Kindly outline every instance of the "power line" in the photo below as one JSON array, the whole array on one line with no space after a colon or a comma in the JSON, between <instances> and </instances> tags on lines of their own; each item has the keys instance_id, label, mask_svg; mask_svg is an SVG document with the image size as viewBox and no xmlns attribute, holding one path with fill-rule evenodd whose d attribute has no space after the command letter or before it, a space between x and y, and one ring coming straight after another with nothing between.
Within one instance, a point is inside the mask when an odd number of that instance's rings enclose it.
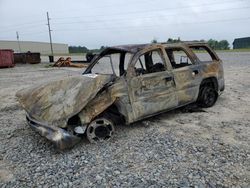
<instances>
[{"instance_id":1,"label":"power line","mask_svg":"<svg viewBox=\"0 0 250 188\"><path fill-rule=\"evenodd\" d=\"M150 30L154 29L155 31L156 27L159 31L159 27L162 27L162 25L149 25L147 26L140 26L139 28L133 27L118 27L100 28L92 28L81 30L77 29L79 30L72 29L66 30L53 30L56 32L78 31L86 31L101 30L105 29L112 30L117 30L122 29L122 31L127 30L131 31L132 30ZM228 23L237 21L239 22L243 21L250 20L250 17L244 17L246 18L241 17L243 18L228 19L212 20L208 21L194 22L186 22L179 24L175 23L169 24L168 25L174 26L172 25L177 25L194 24L212 24L217 23L228 22ZM33 34L37 34L46 33L44 32L41 32L37 33L31 33Z\"/></svg>"},{"instance_id":2,"label":"power line","mask_svg":"<svg viewBox=\"0 0 250 188\"><path fill-rule=\"evenodd\" d=\"M132 30L130 29L139 30L147 28L151 28L155 29L155 27L162 26L162 24L160 25L156 24L154 25L148 25L140 26L140 28L137 28L133 26L117 27L97 27L93 28L79 29L60 29L54 30L54 32L58 32L77 31L87 31L100 30L105 29L109 30L122 29L122 30L127 29ZM250 20L250 17L246 17L244 18L227 19L215 20L208 21L196 22L184 22L180 23L180 24L176 23L166 24L168 25L172 25L189 24L211 24L215 23L228 22L241 21ZM22 33L22 35L38 35L47 33L47 31L43 32L35 32L37 33L32 32L26 33Z\"/></svg>"},{"instance_id":3,"label":"power line","mask_svg":"<svg viewBox=\"0 0 250 188\"><path fill-rule=\"evenodd\" d=\"M15 28L13 29L20 28L22 26L27 25L32 26L41 25L42 22L44 22L44 20L40 21L42 20L40 20L33 22L29 22L21 24L10 25L6 27L9 28Z\"/></svg>"},{"instance_id":4,"label":"power line","mask_svg":"<svg viewBox=\"0 0 250 188\"><path fill-rule=\"evenodd\" d=\"M162 23L161 25L156 25L140 26L140 28L130 27L129 26L123 27L109 27L103 28L105 27L93 28L88 28L83 30L79 29L75 30L76 29L62 30L54 30L55 32L66 31L86 31L101 30L105 30L103 29L110 30L118 30L120 29L125 30L127 29L132 30L130 29L137 30L141 30L141 29L145 30L145 28L151 28L156 29L156 27L162 27ZM182 22L181 25L186 24L209 24L225 22L229 22L250 20L250 17L246 17L244 18L227 19L215 20L210 21L194 22ZM173 23L171 24L167 24L168 26L171 25L179 25L181 24Z\"/></svg>"},{"instance_id":5,"label":"power line","mask_svg":"<svg viewBox=\"0 0 250 188\"><path fill-rule=\"evenodd\" d=\"M37 35L46 34L49 32L47 31L43 31L45 32L38 31L40 32L25 32L20 34L25 35L27 36L28 34L29 36L32 35Z\"/></svg>"},{"instance_id":6,"label":"power line","mask_svg":"<svg viewBox=\"0 0 250 188\"><path fill-rule=\"evenodd\" d=\"M113 3L109 5L101 6L94 6L90 7L92 6L88 7L92 9L91 10L97 9L101 9L111 7L117 7L121 6L123 7L128 5L129 3L126 1L124 2L126 3L119 4L115 4ZM146 2L146 3L150 2L149 3L153 2L150 0L137 0L132 3L129 4L131 4L134 6L136 4L140 4L140 5ZM53 16L53 19L68 19L75 18L80 18L78 17L73 17L63 18L57 17L59 18L55 17L55 18ZM71 9L71 11L83 11L83 9ZM54 11L57 12L61 12L65 13L65 10L60 10L62 11Z\"/></svg>"},{"instance_id":7,"label":"power line","mask_svg":"<svg viewBox=\"0 0 250 188\"><path fill-rule=\"evenodd\" d=\"M117 14L110 14L113 15L126 15L140 13L138 14L144 13L158 11L164 11L173 10L190 8L207 6L211 6L219 4L221 4L232 3L236 1L228 0L230 1L225 1L217 3L204 3L199 5L187 6L178 7L161 9L147 10L139 11L133 12L135 11L125 13ZM60 23L54 22L52 23L55 24L60 25L60 24L64 25L65 24L84 23L93 23L95 24L99 22L116 21L127 20L127 18L111 18L113 19L108 19L92 21L84 21ZM41 23L41 21L37 21L40 23L34 22L29 22L21 24L16 25L13 27L19 27L23 25L27 25L32 29L37 28L42 26ZM246 9L250 8L250 7L235 7L237 8L225 9L221 9L204 11L198 14L216 12L227 11L239 9ZM39 32L22 33L22 35L39 35L45 32ZM135 17L133 18L136 19L140 19L153 18L157 16L145 16L141 18ZM169 16L180 15L175 13L174 14L160 15L160 17L164 17ZM88 29L84 29L83 31L95 30L99 30L99 29L100 28L86 28ZM104 28L103 27L101 28L100 29L118 29L122 27L119 26L119 28L112 27ZM59 29L54 31L70 31L68 30L62 30ZM92 17L104 16L102 15L96 15ZM181 23L184 24L193 24L191 23ZM129 26L122 29L130 28ZM32 28L29 26L33 25L33 27ZM240 0L242 2L246 0ZM9 29L8 31L14 31ZM109 15L104 15L107 16L111 16ZM155 26L151 26L149 27L153 27ZM135 28L133 27L131 28L133 29ZM194 22L197 23L199 22ZM207 22L202 22L205 23Z\"/></svg>"},{"instance_id":8,"label":"power line","mask_svg":"<svg viewBox=\"0 0 250 188\"><path fill-rule=\"evenodd\" d=\"M113 19L103 20L89 21L91 20L85 21L68 22L64 23L66 22L57 23L59 22L53 22L54 25L63 25L70 24L87 23L94 23L94 24L98 22L99 22L103 23L101 22L113 21L111 22L116 21L128 20L126 19L128 18L121 18L119 19L115 18ZM242 7L226 9L222 9L214 10L204 11L198 14L200 14L209 13L229 11L234 10L245 9L249 9L250 7L250 6L248 7ZM139 17L139 18L137 17L132 20L139 19L154 18L157 16L147 16L145 17ZM179 13L174 13L176 14L167 14L163 16L162 14L160 17L172 16L179 15ZM187 16L186 14L185 16Z\"/></svg>"},{"instance_id":9,"label":"power line","mask_svg":"<svg viewBox=\"0 0 250 188\"><path fill-rule=\"evenodd\" d=\"M154 9L148 10L134 11L122 13L112 14L106 15L108 14L103 14L92 16L85 16L85 18L88 17L95 18L93 17L98 17L120 15L138 14L151 12L162 11L174 10L192 8L196 7L211 6L221 4L232 3L236 1L234 0L230 0L226 1L213 3L205 3L198 5L187 6L168 8ZM39 21L28 22L21 24L20 24L9 26L6 27L16 28L15 29L22 27L21 26L27 25L35 27L39 27L41 26L41 22L44 22L44 20L37 20ZM63 18L53 18L53 20L64 19L68 19L81 18L83 17L65 17ZM2 32L6 32L14 30L12 29L3 30L0 30ZM73 23L73 22L67 23L56 23L56 22L52 24L69 24ZM75 22L76 23L87 23L86 21L82 22L81 21L79 22ZM242 2L247 0L240 0ZM235 9L237 9L236 7ZM212 10L211 12L213 12Z\"/></svg>"},{"instance_id":10,"label":"power line","mask_svg":"<svg viewBox=\"0 0 250 188\"><path fill-rule=\"evenodd\" d=\"M18 26L27 25L34 24L38 22L42 22L45 20L35 20L37 21L27 22L20 24L16 24L12 25L12 24L6 27L10 27L14 26L14 27Z\"/></svg>"},{"instance_id":11,"label":"power line","mask_svg":"<svg viewBox=\"0 0 250 188\"><path fill-rule=\"evenodd\" d=\"M231 0L227 1L214 3L205 3L198 5L186 6L178 7L168 8L152 9L148 10L134 11L120 13L110 14L106 14L92 15L84 16L84 18L89 17L93 18L97 17L112 16L123 15L136 14L152 12L165 11L171 10L186 9L201 7L207 6L211 6L220 4L231 3L235 3L235 0ZM61 19L66 19L77 18L77 17L65 17L63 18L54 18L54 20ZM247 0L240 0L242 2ZM79 17L78 18L82 18L83 17Z\"/></svg>"},{"instance_id":12,"label":"power line","mask_svg":"<svg viewBox=\"0 0 250 188\"><path fill-rule=\"evenodd\" d=\"M11 29L0 30L1 33L3 33L15 30L15 29L24 28L29 28L33 29L34 28L38 28L42 26L41 23L35 23L37 24L32 24L26 27L18 26L19 27L14 27Z\"/></svg>"},{"instance_id":13,"label":"power line","mask_svg":"<svg viewBox=\"0 0 250 188\"><path fill-rule=\"evenodd\" d=\"M202 12L202 14L212 12L228 11L238 9L246 9L250 8L250 7L237 7L239 8L224 9L212 10L210 11ZM38 31L40 32L25 32L20 34L25 35L38 35L43 34L48 32L44 32ZM125 20L123 19L110 19L108 20L103 20L97 21L94 23L98 22L111 21L116 21ZM92 21L82 21L81 22L77 22L63 23L60 24L66 24L83 23L88 23L88 22L92 23ZM170 16L179 15L177 14L169 14L167 15L164 16ZM153 18L156 16L152 16L148 17L143 17L143 19L148 18ZM62 30L58 29L60 30L54 30L57 31L72 31L70 30ZM87 30L93 30L90 28L88 29L84 29L84 31ZM59 24L57 23L52 23L55 24ZM124 28L125 29L128 27ZM137 17L136 19L138 19ZM139 19L141 19L140 17ZM183 24L185 24L184 22ZM190 24L192 24L191 22Z\"/></svg>"}]
</instances>

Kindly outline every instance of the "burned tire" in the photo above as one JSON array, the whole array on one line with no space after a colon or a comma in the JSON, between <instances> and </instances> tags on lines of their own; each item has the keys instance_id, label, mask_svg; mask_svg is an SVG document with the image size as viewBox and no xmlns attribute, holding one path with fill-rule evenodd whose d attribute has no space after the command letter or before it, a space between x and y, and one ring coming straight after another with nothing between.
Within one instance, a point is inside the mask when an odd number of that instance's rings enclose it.
<instances>
[{"instance_id":1,"label":"burned tire","mask_svg":"<svg viewBox=\"0 0 250 188\"><path fill-rule=\"evenodd\" d=\"M114 131L114 123L110 120L104 117L102 117L94 120L88 125L86 133L87 135L88 140L92 143L95 143L109 140L113 135Z\"/></svg>"},{"instance_id":2,"label":"burned tire","mask_svg":"<svg viewBox=\"0 0 250 188\"><path fill-rule=\"evenodd\" d=\"M218 94L215 89L209 86L205 86L200 89L200 91L198 101L198 105L202 107L207 108L213 106L217 100L218 96Z\"/></svg>"}]
</instances>

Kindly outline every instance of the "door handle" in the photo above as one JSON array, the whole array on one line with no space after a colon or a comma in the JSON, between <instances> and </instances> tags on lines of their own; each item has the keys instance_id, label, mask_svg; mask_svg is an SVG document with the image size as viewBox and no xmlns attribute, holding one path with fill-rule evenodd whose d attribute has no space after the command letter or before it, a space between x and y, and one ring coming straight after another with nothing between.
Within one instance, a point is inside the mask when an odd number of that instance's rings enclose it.
<instances>
[{"instance_id":1,"label":"door handle","mask_svg":"<svg viewBox=\"0 0 250 188\"><path fill-rule=\"evenodd\" d=\"M173 77L169 76L170 77L165 77L164 80L168 81L172 81L173 79Z\"/></svg>"}]
</instances>

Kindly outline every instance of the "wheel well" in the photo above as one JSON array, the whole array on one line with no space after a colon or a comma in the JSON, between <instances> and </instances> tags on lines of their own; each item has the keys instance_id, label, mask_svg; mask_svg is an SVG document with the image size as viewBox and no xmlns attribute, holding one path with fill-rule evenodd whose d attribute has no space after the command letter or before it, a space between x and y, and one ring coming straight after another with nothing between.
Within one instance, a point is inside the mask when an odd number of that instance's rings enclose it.
<instances>
[{"instance_id":1,"label":"wheel well","mask_svg":"<svg viewBox=\"0 0 250 188\"><path fill-rule=\"evenodd\" d=\"M216 78L214 77L211 77L209 78L204 79L201 83L200 86L201 89L203 86L209 86L213 88L217 91L218 91L218 83Z\"/></svg>"},{"instance_id":2,"label":"wheel well","mask_svg":"<svg viewBox=\"0 0 250 188\"><path fill-rule=\"evenodd\" d=\"M124 115L123 115L119 112L118 107L114 104L113 104L109 107L103 112L99 115L97 116L100 117L104 117L102 116L106 117L114 122L115 125L119 124L123 124L125 123L125 119Z\"/></svg>"},{"instance_id":3,"label":"wheel well","mask_svg":"<svg viewBox=\"0 0 250 188\"><path fill-rule=\"evenodd\" d=\"M72 116L72 117L68 119L67 124L67 126L76 127L77 126L81 126L81 121L79 116L77 115L76 115Z\"/></svg>"}]
</instances>

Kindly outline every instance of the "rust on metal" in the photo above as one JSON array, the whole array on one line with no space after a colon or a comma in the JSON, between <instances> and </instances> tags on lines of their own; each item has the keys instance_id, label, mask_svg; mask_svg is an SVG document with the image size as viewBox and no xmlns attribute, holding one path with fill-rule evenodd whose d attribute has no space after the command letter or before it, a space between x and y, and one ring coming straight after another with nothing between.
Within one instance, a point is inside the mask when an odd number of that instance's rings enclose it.
<instances>
[{"instance_id":1,"label":"rust on metal","mask_svg":"<svg viewBox=\"0 0 250 188\"><path fill-rule=\"evenodd\" d=\"M71 57L67 57L65 60L63 57L60 57L53 65L53 67L72 67L81 68L86 67L89 65L82 63L74 63L71 61Z\"/></svg>"},{"instance_id":2,"label":"rust on metal","mask_svg":"<svg viewBox=\"0 0 250 188\"><path fill-rule=\"evenodd\" d=\"M32 128L50 140L62 149L72 146L79 141L81 136L86 134L88 139L92 142L96 142L102 140L108 140L113 134L115 125L122 123L128 125L136 121L182 106L195 102L203 107L209 107L213 105L224 89L224 79L222 62L213 50L205 43L184 42L184 43L169 44L165 43L154 44L128 45L109 47L94 57L88 67L82 75L69 77L41 85L22 90L17 93L18 100L27 113L27 121ZM210 60L204 61L198 58L199 53L205 53L209 54Z\"/></svg>"},{"instance_id":3,"label":"rust on metal","mask_svg":"<svg viewBox=\"0 0 250 188\"><path fill-rule=\"evenodd\" d=\"M16 63L20 63L24 64L27 63L32 64L36 64L41 63L40 53L32 52L27 51L29 52L25 53L14 53L14 62Z\"/></svg>"}]
</instances>

